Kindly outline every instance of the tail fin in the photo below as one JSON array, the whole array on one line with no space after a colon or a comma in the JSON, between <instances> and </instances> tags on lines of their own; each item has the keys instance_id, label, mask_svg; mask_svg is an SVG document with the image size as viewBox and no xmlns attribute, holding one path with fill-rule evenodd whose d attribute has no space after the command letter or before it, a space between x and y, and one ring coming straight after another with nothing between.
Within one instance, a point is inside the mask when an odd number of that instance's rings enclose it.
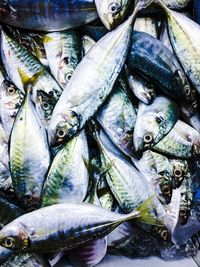
<instances>
[{"instance_id":1,"label":"tail fin","mask_svg":"<svg viewBox=\"0 0 200 267\"><path fill-rule=\"evenodd\" d=\"M150 213L154 205L153 201L155 196L153 195L143 202L137 209L132 212L128 214L123 216L119 223L122 223L131 220L137 220L137 221L153 225L159 226L163 226L163 223L154 215Z\"/></svg>"},{"instance_id":2,"label":"tail fin","mask_svg":"<svg viewBox=\"0 0 200 267\"><path fill-rule=\"evenodd\" d=\"M154 207L154 203L153 203L155 196L153 195L143 202L137 209L138 213L139 211L139 216L138 221L143 222L148 224L160 226L164 224L154 215L150 213L153 207Z\"/></svg>"},{"instance_id":3,"label":"tail fin","mask_svg":"<svg viewBox=\"0 0 200 267\"><path fill-rule=\"evenodd\" d=\"M46 70L44 69L43 68L36 73L31 77L22 69L20 68L18 68L18 72L23 86L25 91L28 92L30 92L30 88L32 88L32 86L36 83L39 78L43 73Z\"/></svg>"}]
</instances>

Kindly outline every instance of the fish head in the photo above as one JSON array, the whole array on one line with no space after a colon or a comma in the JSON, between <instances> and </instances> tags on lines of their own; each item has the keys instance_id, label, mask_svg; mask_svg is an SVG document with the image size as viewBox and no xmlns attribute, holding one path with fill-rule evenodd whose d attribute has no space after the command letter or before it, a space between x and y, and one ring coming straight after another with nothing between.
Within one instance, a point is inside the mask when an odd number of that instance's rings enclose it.
<instances>
[{"instance_id":1,"label":"fish head","mask_svg":"<svg viewBox=\"0 0 200 267\"><path fill-rule=\"evenodd\" d=\"M12 222L4 227L0 232L0 246L2 246L5 248L12 250L25 250L29 245L30 244L29 237L28 233L27 233L25 228L20 224Z\"/></svg>"},{"instance_id":2,"label":"fish head","mask_svg":"<svg viewBox=\"0 0 200 267\"><path fill-rule=\"evenodd\" d=\"M37 90L36 99L36 109L39 115L41 120L43 121L45 125L48 125L48 123L50 119L53 112L53 110L55 106L56 102L55 98L51 95L48 94L42 90Z\"/></svg>"},{"instance_id":3,"label":"fish head","mask_svg":"<svg viewBox=\"0 0 200 267\"><path fill-rule=\"evenodd\" d=\"M169 172L167 171L158 172L153 181L154 188L157 195L159 199L163 204L167 204L170 203L172 195L172 189L173 191L172 184L172 180Z\"/></svg>"},{"instance_id":4,"label":"fish head","mask_svg":"<svg viewBox=\"0 0 200 267\"><path fill-rule=\"evenodd\" d=\"M60 112L58 112L54 115L52 117L49 124L48 131L48 137L50 146L55 147L63 143L68 139L77 133L80 128L80 124L81 118L77 113L72 110L68 109L65 110Z\"/></svg>"},{"instance_id":5,"label":"fish head","mask_svg":"<svg viewBox=\"0 0 200 267\"><path fill-rule=\"evenodd\" d=\"M186 161L178 160L172 160L172 169L173 175L172 173L173 181L173 188L179 188L182 183L184 179L186 171L187 171L188 166Z\"/></svg>"},{"instance_id":6,"label":"fish head","mask_svg":"<svg viewBox=\"0 0 200 267\"><path fill-rule=\"evenodd\" d=\"M64 57L66 58L61 59L58 64L58 70L57 72L58 82L61 86L62 85L63 88L65 88L71 78L74 71L74 68L73 68L69 66L70 62L70 58L68 57Z\"/></svg>"},{"instance_id":7,"label":"fish head","mask_svg":"<svg viewBox=\"0 0 200 267\"><path fill-rule=\"evenodd\" d=\"M131 1L129 0L108 0L104 1L100 0L95 0L95 3L97 8L98 14L101 20L106 27L107 29L111 30L116 27L121 23L127 12L129 5Z\"/></svg>"}]
</instances>

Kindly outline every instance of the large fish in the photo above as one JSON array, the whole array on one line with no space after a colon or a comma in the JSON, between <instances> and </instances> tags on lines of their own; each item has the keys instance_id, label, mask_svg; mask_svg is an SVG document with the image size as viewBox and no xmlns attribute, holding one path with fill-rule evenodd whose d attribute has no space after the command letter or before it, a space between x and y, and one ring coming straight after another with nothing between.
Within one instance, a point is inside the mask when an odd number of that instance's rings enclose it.
<instances>
[{"instance_id":1,"label":"large fish","mask_svg":"<svg viewBox=\"0 0 200 267\"><path fill-rule=\"evenodd\" d=\"M16 27L23 28L31 30L44 31L54 31L77 27L87 23L96 19L97 17L95 5L93 0L55 0L33 0L3 0L0 4L0 21L11 25Z\"/></svg>"}]
</instances>

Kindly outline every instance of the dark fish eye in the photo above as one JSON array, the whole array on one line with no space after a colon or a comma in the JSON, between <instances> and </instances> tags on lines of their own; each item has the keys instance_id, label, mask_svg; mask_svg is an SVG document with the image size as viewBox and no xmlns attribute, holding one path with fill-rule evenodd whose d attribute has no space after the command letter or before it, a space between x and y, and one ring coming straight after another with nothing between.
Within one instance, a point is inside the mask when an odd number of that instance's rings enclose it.
<instances>
[{"instance_id":1,"label":"dark fish eye","mask_svg":"<svg viewBox=\"0 0 200 267\"><path fill-rule=\"evenodd\" d=\"M171 193L170 187L168 185L164 185L166 186L163 186L162 191L164 195L170 195Z\"/></svg>"},{"instance_id":2,"label":"dark fish eye","mask_svg":"<svg viewBox=\"0 0 200 267\"><path fill-rule=\"evenodd\" d=\"M187 84L184 88L185 95L188 96L190 95L191 91L189 86Z\"/></svg>"},{"instance_id":3,"label":"dark fish eye","mask_svg":"<svg viewBox=\"0 0 200 267\"><path fill-rule=\"evenodd\" d=\"M156 120L157 123L160 123L164 121L163 117L157 117Z\"/></svg>"},{"instance_id":4,"label":"dark fish eye","mask_svg":"<svg viewBox=\"0 0 200 267\"><path fill-rule=\"evenodd\" d=\"M117 3L114 2L110 4L109 9L111 14L114 15L116 14L120 11L121 7L118 3Z\"/></svg>"},{"instance_id":5,"label":"dark fish eye","mask_svg":"<svg viewBox=\"0 0 200 267\"><path fill-rule=\"evenodd\" d=\"M15 92L15 88L13 86L9 86L7 89L7 92L11 95L13 95Z\"/></svg>"},{"instance_id":6,"label":"dark fish eye","mask_svg":"<svg viewBox=\"0 0 200 267\"><path fill-rule=\"evenodd\" d=\"M179 168L175 168L174 171L174 176L177 178L181 178L183 174L182 170Z\"/></svg>"},{"instance_id":7,"label":"dark fish eye","mask_svg":"<svg viewBox=\"0 0 200 267\"><path fill-rule=\"evenodd\" d=\"M182 217L186 217L187 213L188 212L184 209L181 209L180 212L180 216Z\"/></svg>"},{"instance_id":8,"label":"dark fish eye","mask_svg":"<svg viewBox=\"0 0 200 267\"><path fill-rule=\"evenodd\" d=\"M42 105L42 109L45 110L45 111L49 109L49 104L47 102L43 102Z\"/></svg>"},{"instance_id":9,"label":"dark fish eye","mask_svg":"<svg viewBox=\"0 0 200 267\"><path fill-rule=\"evenodd\" d=\"M6 248L13 248L15 244L15 240L11 237L9 237L5 239L4 244Z\"/></svg>"},{"instance_id":10,"label":"dark fish eye","mask_svg":"<svg viewBox=\"0 0 200 267\"><path fill-rule=\"evenodd\" d=\"M145 134L143 139L146 144L150 144L153 140L153 135L151 133L147 133Z\"/></svg>"},{"instance_id":11,"label":"dark fish eye","mask_svg":"<svg viewBox=\"0 0 200 267\"><path fill-rule=\"evenodd\" d=\"M62 129L60 129L59 131L58 129L57 135L59 138L63 138L65 136L66 132Z\"/></svg>"},{"instance_id":12,"label":"dark fish eye","mask_svg":"<svg viewBox=\"0 0 200 267\"><path fill-rule=\"evenodd\" d=\"M161 238L162 236L163 240L167 240L168 238L168 234L167 230L163 230L161 233Z\"/></svg>"}]
</instances>

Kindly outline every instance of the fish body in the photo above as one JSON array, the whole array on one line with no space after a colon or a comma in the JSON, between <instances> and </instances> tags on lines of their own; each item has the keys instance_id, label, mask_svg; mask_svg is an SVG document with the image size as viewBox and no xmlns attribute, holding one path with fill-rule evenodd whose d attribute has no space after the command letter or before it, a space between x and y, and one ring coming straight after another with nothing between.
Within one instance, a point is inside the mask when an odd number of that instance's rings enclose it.
<instances>
[{"instance_id":1,"label":"fish body","mask_svg":"<svg viewBox=\"0 0 200 267\"><path fill-rule=\"evenodd\" d=\"M0 244L5 247L17 251L31 252L29 251L49 252L73 249L90 241L101 238L107 235L119 225L124 222L135 218L148 221L154 224L159 222L154 216L149 214L147 210L149 210L152 204L152 199L149 199L139 207L137 211L133 211L131 214L125 215L120 215L97 206L89 204L58 204L43 208L21 216L3 228L0 232Z\"/></svg>"},{"instance_id":2,"label":"fish body","mask_svg":"<svg viewBox=\"0 0 200 267\"><path fill-rule=\"evenodd\" d=\"M10 148L9 154L10 162L10 169L12 177L13 185L15 192L17 196L24 206L28 206L37 203L37 205L41 195L42 187L44 182L45 176L49 166L50 162L50 158L49 149L46 137L46 132L39 119L34 106L30 98L29 92L26 94L25 100L18 113L11 133Z\"/></svg>"},{"instance_id":3,"label":"fish body","mask_svg":"<svg viewBox=\"0 0 200 267\"><path fill-rule=\"evenodd\" d=\"M89 160L89 155L87 142L84 130L76 136L61 148L58 152L53 161L49 170L43 187L42 198L42 206L52 205L59 203L82 203L86 195L89 181L88 172L84 162Z\"/></svg>"},{"instance_id":4,"label":"fish body","mask_svg":"<svg viewBox=\"0 0 200 267\"><path fill-rule=\"evenodd\" d=\"M47 33L44 38L44 45L49 64L50 69L56 81L57 81L61 88L65 88L79 62L81 61L82 55L81 37L78 32L72 31L66 31L62 32Z\"/></svg>"},{"instance_id":5,"label":"fish body","mask_svg":"<svg viewBox=\"0 0 200 267\"><path fill-rule=\"evenodd\" d=\"M40 0L35 0L34 2L31 0L26 1L14 0L7 0L1 2L0 7L0 21L16 27L22 28L30 30L43 31L56 31L65 29L74 28L90 22L97 18L96 9L93 0L77 0L73 1L69 0L63 0L59 1L55 0L45 0L41 2Z\"/></svg>"},{"instance_id":6,"label":"fish body","mask_svg":"<svg viewBox=\"0 0 200 267\"><path fill-rule=\"evenodd\" d=\"M136 109L127 94L125 82L121 80L116 84L112 94L109 97L107 101L103 106L97 113L97 119L107 134L116 146L126 154L129 155L133 155L133 132L136 119Z\"/></svg>"},{"instance_id":7,"label":"fish body","mask_svg":"<svg viewBox=\"0 0 200 267\"><path fill-rule=\"evenodd\" d=\"M117 78L123 66L126 57L132 31L131 26L133 18L133 14L129 19L122 24L116 29L110 32L94 45L90 51L85 56L79 64L62 94L54 109L49 127L48 133L50 145L56 146L73 136L78 131L83 128L87 120L91 118L102 104L110 93Z\"/></svg>"}]
</instances>

